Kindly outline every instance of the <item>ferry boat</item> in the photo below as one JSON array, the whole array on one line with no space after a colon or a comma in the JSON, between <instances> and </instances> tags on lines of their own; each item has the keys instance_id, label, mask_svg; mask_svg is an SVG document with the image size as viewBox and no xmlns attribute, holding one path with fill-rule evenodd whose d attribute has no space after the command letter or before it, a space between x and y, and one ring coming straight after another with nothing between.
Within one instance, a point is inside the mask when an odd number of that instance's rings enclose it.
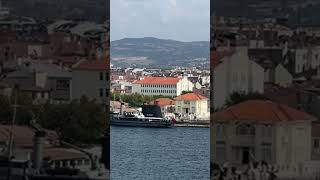
<instances>
[{"instance_id":1,"label":"ferry boat","mask_svg":"<svg viewBox=\"0 0 320 180\"><path fill-rule=\"evenodd\" d=\"M143 107L143 111L141 112L140 110L136 110L132 112L123 112L122 108L121 107L120 113L111 113L111 122L110 120L111 125L118 126L125 126L144 127L152 127L165 128L169 128L174 126L175 121L176 120L162 117L159 114L155 117L154 110L158 110L156 106L148 105L144 105ZM147 114L143 113L144 110Z\"/></svg>"}]
</instances>

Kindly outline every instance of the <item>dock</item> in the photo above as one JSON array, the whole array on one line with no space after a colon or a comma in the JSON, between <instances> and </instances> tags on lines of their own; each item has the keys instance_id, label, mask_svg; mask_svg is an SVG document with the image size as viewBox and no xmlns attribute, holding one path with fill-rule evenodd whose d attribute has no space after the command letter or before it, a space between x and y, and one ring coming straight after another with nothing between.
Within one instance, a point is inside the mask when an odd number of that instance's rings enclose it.
<instances>
[{"instance_id":1,"label":"dock","mask_svg":"<svg viewBox=\"0 0 320 180\"><path fill-rule=\"evenodd\" d=\"M195 120L197 121L177 121L176 124L173 125L176 127L188 127L203 128L210 128L210 120L197 120L199 121Z\"/></svg>"}]
</instances>

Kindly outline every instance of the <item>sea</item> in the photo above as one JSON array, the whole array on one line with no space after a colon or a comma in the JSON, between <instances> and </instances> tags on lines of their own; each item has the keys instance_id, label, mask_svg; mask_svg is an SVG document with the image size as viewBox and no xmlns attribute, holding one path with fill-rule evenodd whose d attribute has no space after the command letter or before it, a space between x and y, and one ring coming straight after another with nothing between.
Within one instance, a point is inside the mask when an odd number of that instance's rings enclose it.
<instances>
[{"instance_id":1,"label":"sea","mask_svg":"<svg viewBox=\"0 0 320 180\"><path fill-rule=\"evenodd\" d=\"M110 164L111 168L110 175L112 180L208 180L210 175L210 165L209 161L210 157L209 128L189 128L185 127L163 128L148 128L111 126L110 149Z\"/></svg>"}]
</instances>

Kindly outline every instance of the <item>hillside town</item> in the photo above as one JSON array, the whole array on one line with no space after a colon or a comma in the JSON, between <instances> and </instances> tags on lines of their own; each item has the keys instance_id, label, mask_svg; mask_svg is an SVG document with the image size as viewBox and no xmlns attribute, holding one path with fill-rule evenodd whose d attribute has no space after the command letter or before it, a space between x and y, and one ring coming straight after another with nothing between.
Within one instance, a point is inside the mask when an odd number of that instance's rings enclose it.
<instances>
[{"instance_id":1,"label":"hillside town","mask_svg":"<svg viewBox=\"0 0 320 180\"><path fill-rule=\"evenodd\" d=\"M319 71L320 65L319 52L320 32L318 26L298 25L294 27L287 26L284 19L272 18L260 19L230 18L213 16L212 33L211 65L213 82L212 86L211 119L211 162L222 165L228 162L227 170L230 177L249 176L256 173L265 174L264 178L268 180L268 173L274 175L273 179L287 178L292 179L315 179L320 177L319 114L318 110L319 100ZM239 174L235 175L237 170Z\"/></svg>"},{"instance_id":2,"label":"hillside town","mask_svg":"<svg viewBox=\"0 0 320 180\"><path fill-rule=\"evenodd\" d=\"M37 19L30 17L19 16L12 13L8 7L4 7L0 0L0 85L1 107L7 107L2 109L0 118L1 144L1 169L0 177L18 177L41 179L46 179L56 174L60 174L61 178L94 178L109 179L108 163L105 159L107 150L101 146L89 147L79 147L80 142L70 139L75 137L66 134L67 130L59 130L58 125L49 125L49 119L52 118L52 122L58 122L62 120L68 123L68 118L73 118L69 115L61 118L57 113L66 109L70 112L75 112L70 107L75 105L84 108L83 104L92 107L97 107L96 113L102 114L107 112L109 92L108 84L109 80L109 50L109 20L102 24L84 20L54 19ZM99 134L92 138L103 138L107 121L106 116L100 116L98 125L102 129L96 129ZM83 134L77 138L84 141L90 136ZM54 114L41 116L41 113L50 113L50 106ZM80 131L80 126L76 127L68 127ZM13 116L11 107L15 107ZM8 114L4 113L8 107ZM106 140L102 145L106 147ZM74 130L75 135L80 133ZM7 102L9 106L3 104ZM7 172L8 167L11 171Z\"/></svg>"}]
</instances>

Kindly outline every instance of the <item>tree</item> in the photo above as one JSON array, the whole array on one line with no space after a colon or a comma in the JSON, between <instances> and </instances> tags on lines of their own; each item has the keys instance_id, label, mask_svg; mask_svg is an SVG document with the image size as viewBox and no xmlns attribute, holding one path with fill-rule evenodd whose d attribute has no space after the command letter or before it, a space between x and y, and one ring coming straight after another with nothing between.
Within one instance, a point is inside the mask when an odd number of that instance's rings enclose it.
<instances>
[{"instance_id":1,"label":"tree","mask_svg":"<svg viewBox=\"0 0 320 180\"><path fill-rule=\"evenodd\" d=\"M238 91L240 92L233 92L227 100L225 104L227 107L243 102L248 100L261 99L266 100L267 98L262 94L258 92L253 92L247 93L243 91Z\"/></svg>"},{"instance_id":2,"label":"tree","mask_svg":"<svg viewBox=\"0 0 320 180\"><path fill-rule=\"evenodd\" d=\"M141 107L144 103L148 103L156 99L161 98L167 97L168 98L173 98L169 96L156 95L158 96L149 96L143 95L138 93L128 94L112 93L111 96L114 99L112 100L120 101L120 100L129 104L129 106L134 107Z\"/></svg>"},{"instance_id":3,"label":"tree","mask_svg":"<svg viewBox=\"0 0 320 180\"><path fill-rule=\"evenodd\" d=\"M182 95L190 93L193 93L193 91L185 91L185 90L181 92L181 96Z\"/></svg>"},{"instance_id":4,"label":"tree","mask_svg":"<svg viewBox=\"0 0 320 180\"><path fill-rule=\"evenodd\" d=\"M71 143L86 143L90 144L98 140L105 132L107 128L107 115L104 111L100 104L96 104L94 101L90 101L84 97L77 101L73 101L69 104L55 105L47 103L45 106L44 110L41 114L39 122L44 128L52 129L57 131L61 139Z\"/></svg>"}]
</instances>

